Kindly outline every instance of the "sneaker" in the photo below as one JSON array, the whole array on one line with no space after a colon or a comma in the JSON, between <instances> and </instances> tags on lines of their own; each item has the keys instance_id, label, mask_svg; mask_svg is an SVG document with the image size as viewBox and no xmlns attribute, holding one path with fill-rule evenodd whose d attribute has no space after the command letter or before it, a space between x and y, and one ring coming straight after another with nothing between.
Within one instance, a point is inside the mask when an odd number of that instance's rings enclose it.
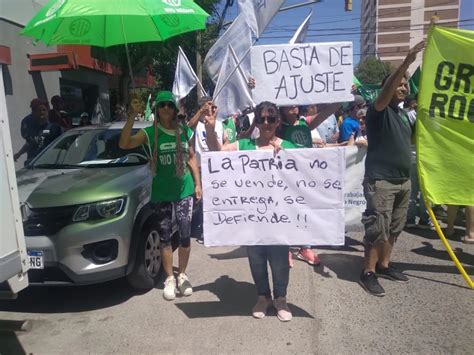
<instances>
[{"instance_id":1,"label":"sneaker","mask_svg":"<svg viewBox=\"0 0 474 355\"><path fill-rule=\"evenodd\" d=\"M188 296L192 295L193 291L192 286L189 281L187 275L183 273L182 273L178 275L177 283L178 281L178 289L182 296Z\"/></svg>"},{"instance_id":2,"label":"sneaker","mask_svg":"<svg viewBox=\"0 0 474 355\"><path fill-rule=\"evenodd\" d=\"M375 274L376 273L370 272L364 273L364 271L361 272L360 278L358 283L362 286L365 291L372 295L376 296L381 297L385 296L385 291L381 285L379 283Z\"/></svg>"},{"instance_id":3,"label":"sneaker","mask_svg":"<svg viewBox=\"0 0 474 355\"><path fill-rule=\"evenodd\" d=\"M409 281L408 277L398 270L392 266L389 265L387 268L384 268L380 267L377 263L376 268L376 275L379 277L385 278L393 281L405 283Z\"/></svg>"},{"instance_id":4,"label":"sneaker","mask_svg":"<svg viewBox=\"0 0 474 355\"><path fill-rule=\"evenodd\" d=\"M420 229L424 229L428 230L429 229L433 229L434 227L433 221L429 220L427 222L419 221L418 225L416 226Z\"/></svg>"},{"instance_id":5,"label":"sneaker","mask_svg":"<svg viewBox=\"0 0 474 355\"><path fill-rule=\"evenodd\" d=\"M163 296L165 300L174 300L176 296L176 281L174 277L175 276L170 276L168 277L167 277L164 283L164 285Z\"/></svg>"},{"instance_id":6,"label":"sneaker","mask_svg":"<svg viewBox=\"0 0 474 355\"><path fill-rule=\"evenodd\" d=\"M409 220L411 221L407 221L405 225L405 228L409 229L416 228L417 226L416 222L413 220Z\"/></svg>"},{"instance_id":7,"label":"sneaker","mask_svg":"<svg viewBox=\"0 0 474 355\"><path fill-rule=\"evenodd\" d=\"M253 308L252 309L252 315L254 318L261 319L265 317L266 315L267 310L272 304L272 300L266 296L258 296L258 298L257 302Z\"/></svg>"},{"instance_id":8,"label":"sneaker","mask_svg":"<svg viewBox=\"0 0 474 355\"><path fill-rule=\"evenodd\" d=\"M274 306L277 311L277 316L279 320L283 322L287 322L291 320L292 318L292 314L287 304L286 299L285 297L279 297L274 300L273 303Z\"/></svg>"},{"instance_id":9,"label":"sneaker","mask_svg":"<svg viewBox=\"0 0 474 355\"><path fill-rule=\"evenodd\" d=\"M297 255L297 258L306 262L311 265L315 265L316 266L320 264L321 263L319 259L312 249L308 248L303 248L301 249L300 249Z\"/></svg>"},{"instance_id":10,"label":"sneaker","mask_svg":"<svg viewBox=\"0 0 474 355\"><path fill-rule=\"evenodd\" d=\"M204 240L201 236L201 238L196 238L197 243L202 244L204 244Z\"/></svg>"},{"instance_id":11,"label":"sneaker","mask_svg":"<svg viewBox=\"0 0 474 355\"><path fill-rule=\"evenodd\" d=\"M293 255L291 251L289 251L288 257L289 267L292 268L293 268L294 264L293 257Z\"/></svg>"}]
</instances>

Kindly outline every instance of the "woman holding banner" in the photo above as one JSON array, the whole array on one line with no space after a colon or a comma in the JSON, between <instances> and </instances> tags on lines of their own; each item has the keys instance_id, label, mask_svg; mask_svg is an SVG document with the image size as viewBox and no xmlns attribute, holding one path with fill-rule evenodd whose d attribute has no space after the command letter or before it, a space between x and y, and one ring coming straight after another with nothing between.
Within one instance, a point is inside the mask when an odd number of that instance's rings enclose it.
<instances>
[{"instance_id":1,"label":"woman holding banner","mask_svg":"<svg viewBox=\"0 0 474 355\"><path fill-rule=\"evenodd\" d=\"M281 107L280 112L282 122L277 131L277 136L295 144L308 148L312 148L313 146L311 132L313 130L340 108L341 104L337 103L328 105L322 110L314 115L305 117L300 117L299 112L299 107L295 105L291 106ZM299 247L296 256L297 258L306 262L311 265L320 265L320 261L316 253L314 253L310 246L304 246L300 248ZM292 252L289 250L288 257L290 267L293 267L293 259Z\"/></svg>"},{"instance_id":2,"label":"woman holding banner","mask_svg":"<svg viewBox=\"0 0 474 355\"><path fill-rule=\"evenodd\" d=\"M179 292L184 296L191 296L193 289L185 273L190 254L190 240L193 193L199 201L202 195L200 177L193 149L189 143L192 136L192 130L177 121L178 108L173 93L166 91L160 91L156 97L156 115L157 119L153 125L131 135L134 121L133 115L129 116L121 134L119 145L123 149L130 149L143 145L147 145L152 157L152 172L156 174L153 180L151 196L151 203L159 222L157 227L160 237L160 249L163 267L167 275L164 285L163 296L166 300L173 300L176 296L176 280L173 273L173 252L171 247L172 229L172 212L174 208L180 237L180 244L178 252L179 262L177 284Z\"/></svg>"},{"instance_id":3,"label":"woman holding banner","mask_svg":"<svg viewBox=\"0 0 474 355\"><path fill-rule=\"evenodd\" d=\"M292 320L292 315L286 301L286 297L289 280L289 265L286 258L289 252L289 247L285 245L247 246L251 273L257 289L258 297L256 305L252 308L252 314L254 318L260 319L265 317L268 308L273 305L277 311L277 316L280 321L286 322ZM232 144L220 145L215 135L216 114L205 118L207 137L210 150L230 151L245 150L272 150L277 151L281 149L301 148L301 146L282 139L276 136L276 131L280 123L280 114L276 105L265 101L256 106L255 113L255 121L260 133L259 137L255 139L249 138L240 139ZM270 264L273 281L273 302L271 295L267 264Z\"/></svg>"}]
</instances>

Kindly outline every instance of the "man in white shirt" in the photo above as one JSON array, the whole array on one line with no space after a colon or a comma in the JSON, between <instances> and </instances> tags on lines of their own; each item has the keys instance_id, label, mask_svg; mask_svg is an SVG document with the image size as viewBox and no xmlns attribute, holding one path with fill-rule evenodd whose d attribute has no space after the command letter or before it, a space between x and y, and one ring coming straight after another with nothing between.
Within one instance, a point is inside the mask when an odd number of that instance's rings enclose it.
<instances>
[{"instance_id":1,"label":"man in white shirt","mask_svg":"<svg viewBox=\"0 0 474 355\"><path fill-rule=\"evenodd\" d=\"M210 151L209 150L207 143L206 129L203 121L206 116L210 116L212 112L218 108L213 105L211 97L206 96L199 99L198 103L200 108L194 116L189 120L188 125L194 132L194 146L197 162L201 171L201 159L202 153ZM195 237L199 243L203 244L203 210L202 199L194 202L191 230L191 237ZM218 142L223 145L227 142L222 122L218 121L217 120L215 130Z\"/></svg>"}]
</instances>

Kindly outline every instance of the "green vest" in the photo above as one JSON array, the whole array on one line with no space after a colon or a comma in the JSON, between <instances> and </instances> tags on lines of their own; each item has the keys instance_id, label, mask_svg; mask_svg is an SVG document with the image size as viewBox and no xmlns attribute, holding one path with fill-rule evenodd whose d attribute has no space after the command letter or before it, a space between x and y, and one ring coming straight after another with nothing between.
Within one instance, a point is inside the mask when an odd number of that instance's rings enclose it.
<instances>
[{"instance_id":1,"label":"green vest","mask_svg":"<svg viewBox=\"0 0 474 355\"><path fill-rule=\"evenodd\" d=\"M184 176L180 177L176 177L176 140L175 131L164 128L158 122L158 143L156 171L156 175L153 180L151 198L151 202L167 202L178 201L190 195L194 194L194 182L187 163L189 158L189 147L188 142L192 135L192 130L186 126L181 126L186 132L181 133L181 141L183 149ZM143 129L147 137L147 143L151 157L154 147L154 134L155 126L153 125Z\"/></svg>"},{"instance_id":2,"label":"green vest","mask_svg":"<svg viewBox=\"0 0 474 355\"><path fill-rule=\"evenodd\" d=\"M300 145L304 147L311 148L313 147L312 142L311 131L305 119L300 117L295 125L290 125L282 122L283 135L283 139L296 144Z\"/></svg>"},{"instance_id":3,"label":"green vest","mask_svg":"<svg viewBox=\"0 0 474 355\"><path fill-rule=\"evenodd\" d=\"M229 141L229 143L233 143L236 141L237 137L237 133L235 123L232 117L231 117L222 122L225 134L227 137Z\"/></svg>"},{"instance_id":4,"label":"green vest","mask_svg":"<svg viewBox=\"0 0 474 355\"><path fill-rule=\"evenodd\" d=\"M256 150L257 148L256 140L254 139L249 138L245 138L243 139L239 139L238 142L239 146L239 150ZM281 144L281 148L286 149L301 148L303 147L285 140L282 140Z\"/></svg>"}]
</instances>

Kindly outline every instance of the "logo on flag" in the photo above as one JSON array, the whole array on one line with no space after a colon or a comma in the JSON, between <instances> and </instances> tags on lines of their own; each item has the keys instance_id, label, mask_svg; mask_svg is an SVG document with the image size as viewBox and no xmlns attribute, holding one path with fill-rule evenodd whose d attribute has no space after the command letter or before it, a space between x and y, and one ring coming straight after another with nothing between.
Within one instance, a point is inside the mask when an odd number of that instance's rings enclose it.
<instances>
[{"instance_id":1,"label":"logo on flag","mask_svg":"<svg viewBox=\"0 0 474 355\"><path fill-rule=\"evenodd\" d=\"M181 6L181 0L162 0L162 2L170 6L172 6L176 7Z\"/></svg>"}]
</instances>

